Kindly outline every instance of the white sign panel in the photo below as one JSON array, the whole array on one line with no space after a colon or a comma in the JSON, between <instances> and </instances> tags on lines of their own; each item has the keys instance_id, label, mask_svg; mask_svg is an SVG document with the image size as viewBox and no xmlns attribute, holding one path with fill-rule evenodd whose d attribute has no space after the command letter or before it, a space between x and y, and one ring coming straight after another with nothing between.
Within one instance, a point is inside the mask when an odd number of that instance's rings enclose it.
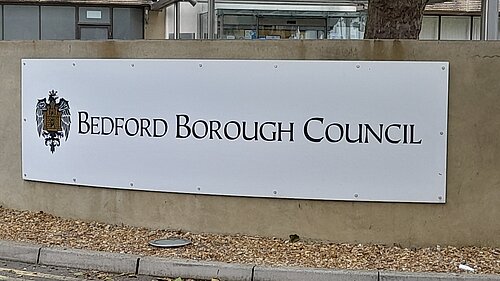
<instances>
[{"instance_id":1,"label":"white sign panel","mask_svg":"<svg viewBox=\"0 0 500 281\"><path fill-rule=\"evenodd\" d=\"M24 59L22 63L22 146L23 178L27 180L105 187L172 192L267 197L365 201L425 202L444 203L446 192L446 163L448 62L303 61L199 60L50 60Z\"/></svg>"}]
</instances>

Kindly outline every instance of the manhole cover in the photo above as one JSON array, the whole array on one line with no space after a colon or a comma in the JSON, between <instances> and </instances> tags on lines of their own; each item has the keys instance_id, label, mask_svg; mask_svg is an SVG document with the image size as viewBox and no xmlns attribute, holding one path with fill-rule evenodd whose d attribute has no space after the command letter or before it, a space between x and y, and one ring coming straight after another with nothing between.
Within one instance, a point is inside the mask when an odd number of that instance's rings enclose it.
<instances>
[{"instance_id":1,"label":"manhole cover","mask_svg":"<svg viewBox=\"0 0 500 281\"><path fill-rule=\"evenodd\" d=\"M150 243L148 244L155 247L168 248L185 246L191 244L191 241L187 240L188 239L172 238L168 238L164 239L160 239L148 242Z\"/></svg>"}]
</instances>

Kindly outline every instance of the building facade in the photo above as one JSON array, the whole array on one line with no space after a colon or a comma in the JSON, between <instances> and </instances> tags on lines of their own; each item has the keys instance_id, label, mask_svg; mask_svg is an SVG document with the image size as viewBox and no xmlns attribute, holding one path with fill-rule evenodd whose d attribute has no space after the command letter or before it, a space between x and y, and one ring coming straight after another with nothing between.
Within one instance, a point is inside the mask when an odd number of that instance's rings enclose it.
<instances>
[{"instance_id":1,"label":"building facade","mask_svg":"<svg viewBox=\"0 0 500 281\"><path fill-rule=\"evenodd\" d=\"M184 1L175 4L175 0L162 0L155 2L148 0L69 0L65 1L47 0L30 1L24 0L0 0L0 40L102 40L115 39L119 40L152 39L178 39L208 39L208 0ZM367 13L367 1L351 0L347 1L335 0L250 1L234 0L215 0L215 22L214 38L228 40L242 40L265 39L269 40L290 39L322 39L326 40L363 39ZM476 40L480 39L481 13L481 0L455 0L431 4L426 7L420 39L425 40ZM166 1L164 5L155 5L161 1Z\"/></svg>"},{"instance_id":2,"label":"building facade","mask_svg":"<svg viewBox=\"0 0 500 281\"><path fill-rule=\"evenodd\" d=\"M263 1L254 3L221 0L216 3L217 25L216 32L216 38L229 40L236 39L363 39L365 28L367 12L367 1L295 1L278 4ZM479 40L480 36L481 16L481 0L455 0L439 3L429 4L425 11L420 40ZM181 38L198 39L207 38L208 13L207 8L207 2L199 1L195 7L186 2L180 2L181 17L180 24ZM167 38L174 39L175 21L175 6L166 6L166 20Z\"/></svg>"},{"instance_id":3,"label":"building facade","mask_svg":"<svg viewBox=\"0 0 500 281\"><path fill-rule=\"evenodd\" d=\"M146 2L140 1L121 1L117 2L107 1L39 1L35 2L15 1L1 1L0 6L0 40L69 40L73 39L90 40L125 39L144 39L144 10L148 6Z\"/></svg>"}]
</instances>

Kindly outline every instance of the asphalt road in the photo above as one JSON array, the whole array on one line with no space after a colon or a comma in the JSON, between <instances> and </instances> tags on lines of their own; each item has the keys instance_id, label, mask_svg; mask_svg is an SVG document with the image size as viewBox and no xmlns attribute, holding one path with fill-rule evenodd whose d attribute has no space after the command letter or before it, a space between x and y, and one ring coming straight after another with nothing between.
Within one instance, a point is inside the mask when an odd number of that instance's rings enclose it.
<instances>
[{"instance_id":1,"label":"asphalt road","mask_svg":"<svg viewBox=\"0 0 500 281\"><path fill-rule=\"evenodd\" d=\"M0 280L11 281L31 280L36 281L44 281L48 280L67 281L97 280L108 281L161 281L176 280L174 279L164 278L140 275L136 275L132 273L122 273L122 274L85 270L53 266L37 265L26 263L0 260ZM186 281L186 279L181 280Z\"/></svg>"}]
</instances>

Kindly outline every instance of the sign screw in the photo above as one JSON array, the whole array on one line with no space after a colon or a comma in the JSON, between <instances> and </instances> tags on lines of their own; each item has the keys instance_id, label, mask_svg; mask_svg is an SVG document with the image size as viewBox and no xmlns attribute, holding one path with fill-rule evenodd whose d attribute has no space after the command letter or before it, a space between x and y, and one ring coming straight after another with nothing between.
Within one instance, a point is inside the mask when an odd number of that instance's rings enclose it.
<instances>
[{"instance_id":1,"label":"sign screw","mask_svg":"<svg viewBox=\"0 0 500 281\"><path fill-rule=\"evenodd\" d=\"M354 196L356 198L360 197L359 196L359 194L355 193Z\"/></svg>"},{"instance_id":2,"label":"sign screw","mask_svg":"<svg viewBox=\"0 0 500 281\"><path fill-rule=\"evenodd\" d=\"M274 65L274 68L278 68L278 65Z\"/></svg>"},{"instance_id":3,"label":"sign screw","mask_svg":"<svg viewBox=\"0 0 500 281\"><path fill-rule=\"evenodd\" d=\"M73 178L73 182L76 182L77 179L75 178Z\"/></svg>"},{"instance_id":4,"label":"sign screw","mask_svg":"<svg viewBox=\"0 0 500 281\"><path fill-rule=\"evenodd\" d=\"M359 63L358 65L357 63L356 68L358 68L359 70L360 66Z\"/></svg>"},{"instance_id":5,"label":"sign screw","mask_svg":"<svg viewBox=\"0 0 500 281\"><path fill-rule=\"evenodd\" d=\"M447 68L444 66L442 66L441 69L444 70Z\"/></svg>"},{"instance_id":6,"label":"sign screw","mask_svg":"<svg viewBox=\"0 0 500 281\"><path fill-rule=\"evenodd\" d=\"M440 132L440 135L444 135L444 132Z\"/></svg>"},{"instance_id":7,"label":"sign screw","mask_svg":"<svg viewBox=\"0 0 500 281\"><path fill-rule=\"evenodd\" d=\"M24 177L28 176L26 175L28 174L24 174Z\"/></svg>"},{"instance_id":8,"label":"sign screw","mask_svg":"<svg viewBox=\"0 0 500 281\"><path fill-rule=\"evenodd\" d=\"M75 65L76 67L76 63L72 63L73 68Z\"/></svg>"},{"instance_id":9,"label":"sign screw","mask_svg":"<svg viewBox=\"0 0 500 281\"><path fill-rule=\"evenodd\" d=\"M275 190L273 190L273 194L276 195L278 192Z\"/></svg>"},{"instance_id":10,"label":"sign screw","mask_svg":"<svg viewBox=\"0 0 500 281\"><path fill-rule=\"evenodd\" d=\"M441 200L444 198L442 196L438 196L438 199Z\"/></svg>"},{"instance_id":11,"label":"sign screw","mask_svg":"<svg viewBox=\"0 0 500 281\"><path fill-rule=\"evenodd\" d=\"M199 191L201 191L201 187L198 186L197 189Z\"/></svg>"},{"instance_id":12,"label":"sign screw","mask_svg":"<svg viewBox=\"0 0 500 281\"><path fill-rule=\"evenodd\" d=\"M134 67L136 65L132 64L131 63L131 67Z\"/></svg>"},{"instance_id":13,"label":"sign screw","mask_svg":"<svg viewBox=\"0 0 500 281\"><path fill-rule=\"evenodd\" d=\"M204 66L200 63L199 66L200 68Z\"/></svg>"},{"instance_id":14,"label":"sign screw","mask_svg":"<svg viewBox=\"0 0 500 281\"><path fill-rule=\"evenodd\" d=\"M134 185L133 181L132 183L131 181L130 186L133 187Z\"/></svg>"},{"instance_id":15,"label":"sign screw","mask_svg":"<svg viewBox=\"0 0 500 281\"><path fill-rule=\"evenodd\" d=\"M437 174L440 176L444 175L440 172L440 173Z\"/></svg>"},{"instance_id":16,"label":"sign screw","mask_svg":"<svg viewBox=\"0 0 500 281\"><path fill-rule=\"evenodd\" d=\"M26 123L27 119L26 118L23 119Z\"/></svg>"}]
</instances>

